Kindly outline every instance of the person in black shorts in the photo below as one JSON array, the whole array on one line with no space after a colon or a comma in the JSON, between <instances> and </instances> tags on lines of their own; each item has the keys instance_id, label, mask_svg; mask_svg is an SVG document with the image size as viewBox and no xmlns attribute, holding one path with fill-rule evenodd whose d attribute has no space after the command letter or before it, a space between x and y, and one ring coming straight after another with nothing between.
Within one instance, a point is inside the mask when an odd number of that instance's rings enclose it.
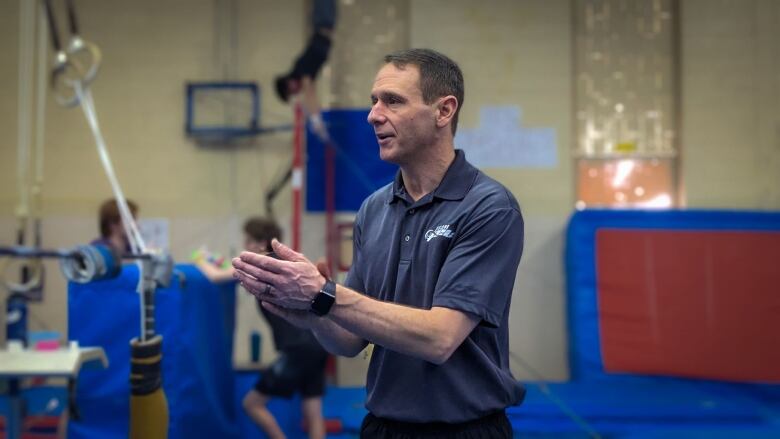
<instances>
[{"instance_id":1,"label":"person in black shorts","mask_svg":"<svg viewBox=\"0 0 780 439\"><path fill-rule=\"evenodd\" d=\"M325 383L324 371L327 358L327 353L320 345L310 331L297 328L283 319L260 307L272 330L274 342L279 354L277 360L263 370L253 389L246 394L243 400L244 410L266 433L271 438L284 437L272 414L266 408L267 402L273 397L289 398L297 393L301 395L301 410L309 431L309 438L325 438L324 420L322 414L322 399Z\"/></svg>"},{"instance_id":2,"label":"person in black shorts","mask_svg":"<svg viewBox=\"0 0 780 439\"><path fill-rule=\"evenodd\" d=\"M329 138L320 111L316 88L316 80L330 52L332 36L336 21L337 10L335 0L313 0L312 23L313 32L303 52L296 60L292 68L289 72L276 77L275 82L276 95L284 102L288 102L291 96L302 94L304 107L308 116L312 130L325 142Z\"/></svg>"},{"instance_id":3,"label":"person in black shorts","mask_svg":"<svg viewBox=\"0 0 780 439\"><path fill-rule=\"evenodd\" d=\"M262 370L259 378L254 387L243 397L242 404L248 416L272 439L286 437L272 414L267 408L267 402L274 397L289 398L296 394L301 394L301 407L304 421L307 426L310 439L325 438L325 425L322 413L322 397L324 393L325 381L324 371L328 354L317 341L311 331L299 328L259 306L258 300L258 307L268 322L272 332L274 343L279 355L277 360ZM244 248L248 251L259 254L272 255L271 240L281 236L281 230L274 221L259 217L248 218L244 225ZM214 282L233 281L234 268L221 269L202 259L196 259L195 263L208 279Z\"/></svg>"}]
</instances>

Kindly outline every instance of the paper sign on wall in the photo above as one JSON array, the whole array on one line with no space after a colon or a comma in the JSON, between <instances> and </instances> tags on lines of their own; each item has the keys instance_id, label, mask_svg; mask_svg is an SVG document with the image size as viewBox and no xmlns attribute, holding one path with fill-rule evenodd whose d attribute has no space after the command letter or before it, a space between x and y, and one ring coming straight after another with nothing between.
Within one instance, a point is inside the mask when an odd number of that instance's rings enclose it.
<instances>
[{"instance_id":1,"label":"paper sign on wall","mask_svg":"<svg viewBox=\"0 0 780 439\"><path fill-rule=\"evenodd\" d=\"M551 128L526 128L521 125L522 117L522 111L520 107L514 106L485 106L480 109L480 124L474 129L461 129L455 137L455 144L457 148L463 149L469 162L480 168L552 168L557 166L557 148L555 130Z\"/></svg>"},{"instance_id":2,"label":"paper sign on wall","mask_svg":"<svg viewBox=\"0 0 780 439\"><path fill-rule=\"evenodd\" d=\"M137 224L140 232L148 249L158 251L170 251L170 229L169 220L166 218L143 218L138 220Z\"/></svg>"}]
</instances>

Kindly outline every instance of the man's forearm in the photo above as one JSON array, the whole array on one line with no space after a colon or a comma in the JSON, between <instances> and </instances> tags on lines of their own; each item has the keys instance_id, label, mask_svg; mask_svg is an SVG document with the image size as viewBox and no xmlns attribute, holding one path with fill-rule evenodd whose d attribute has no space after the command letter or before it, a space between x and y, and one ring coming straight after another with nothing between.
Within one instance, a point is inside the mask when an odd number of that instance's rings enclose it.
<instances>
[{"instance_id":1,"label":"man's forearm","mask_svg":"<svg viewBox=\"0 0 780 439\"><path fill-rule=\"evenodd\" d=\"M281 260L246 252L233 261L239 279L245 287L260 299L274 305L278 315L292 321L300 321L301 325L311 328L329 351L345 355L356 355L364 347L366 342L373 342L388 349L438 364L445 362L479 323L481 317L464 311L443 307L427 309L416 308L377 300L340 285L336 286L335 302L326 316L312 319L312 315L304 317L316 292L322 288L325 279L317 267L300 254L274 240L272 244ZM284 294L273 294L272 289Z\"/></svg>"},{"instance_id":2,"label":"man's forearm","mask_svg":"<svg viewBox=\"0 0 780 439\"><path fill-rule=\"evenodd\" d=\"M364 349L367 344L366 340L359 337L343 328L334 322L326 318L319 318L316 324L311 328L312 332L323 347L332 354L350 357L354 357Z\"/></svg>"},{"instance_id":3,"label":"man's forearm","mask_svg":"<svg viewBox=\"0 0 780 439\"><path fill-rule=\"evenodd\" d=\"M391 350L438 364L445 362L479 322L479 318L459 311L445 308L421 309L377 300L339 285L337 287L336 302L328 315L328 319L335 323L348 333Z\"/></svg>"}]
</instances>

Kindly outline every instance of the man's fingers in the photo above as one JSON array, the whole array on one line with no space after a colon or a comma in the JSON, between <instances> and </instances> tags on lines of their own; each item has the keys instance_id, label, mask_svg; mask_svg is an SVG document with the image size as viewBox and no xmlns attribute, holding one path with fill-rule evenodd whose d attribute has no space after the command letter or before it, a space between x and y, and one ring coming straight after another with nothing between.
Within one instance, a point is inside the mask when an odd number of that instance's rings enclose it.
<instances>
[{"instance_id":1,"label":"man's fingers","mask_svg":"<svg viewBox=\"0 0 780 439\"><path fill-rule=\"evenodd\" d=\"M246 275L244 276L250 277L256 280L260 280L267 281L267 277L271 274L244 262L237 258L234 258L231 262L236 272L236 273Z\"/></svg>"},{"instance_id":2,"label":"man's fingers","mask_svg":"<svg viewBox=\"0 0 780 439\"><path fill-rule=\"evenodd\" d=\"M251 252L243 251L238 257L233 259L234 267L236 259L244 263L267 272L277 273L281 273L284 268L285 262L272 257ZM250 270L243 270L254 275L257 277L255 273Z\"/></svg>"},{"instance_id":3,"label":"man's fingers","mask_svg":"<svg viewBox=\"0 0 780 439\"><path fill-rule=\"evenodd\" d=\"M236 269L235 276L246 289L251 293L256 296L261 293L265 290L267 284L258 280L250 275L246 273Z\"/></svg>"},{"instance_id":4,"label":"man's fingers","mask_svg":"<svg viewBox=\"0 0 780 439\"><path fill-rule=\"evenodd\" d=\"M242 256L232 259L231 262L234 268L259 280L275 284L279 283L279 271L272 270L268 269L264 266L258 266L250 262L245 261Z\"/></svg>"},{"instance_id":5,"label":"man's fingers","mask_svg":"<svg viewBox=\"0 0 780 439\"><path fill-rule=\"evenodd\" d=\"M280 242L274 238L271 243L273 249L276 254L282 259L287 261L298 262L304 262L309 260L302 254L297 252L285 245Z\"/></svg>"},{"instance_id":6,"label":"man's fingers","mask_svg":"<svg viewBox=\"0 0 780 439\"><path fill-rule=\"evenodd\" d=\"M272 284L259 280L239 270L235 270L235 276L240 282L243 287L251 294L260 299L266 300L267 299L276 301L280 299L276 294L278 291L274 288Z\"/></svg>"},{"instance_id":7,"label":"man's fingers","mask_svg":"<svg viewBox=\"0 0 780 439\"><path fill-rule=\"evenodd\" d=\"M261 293L259 294L255 294L255 297L263 302L268 302L272 304L277 307L287 310L287 309L279 298L271 295L266 295Z\"/></svg>"},{"instance_id":8,"label":"man's fingers","mask_svg":"<svg viewBox=\"0 0 780 439\"><path fill-rule=\"evenodd\" d=\"M261 301L261 306L269 311L274 314L280 317L285 318L287 314L288 314L286 310L276 305L275 305L268 301Z\"/></svg>"},{"instance_id":9,"label":"man's fingers","mask_svg":"<svg viewBox=\"0 0 780 439\"><path fill-rule=\"evenodd\" d=\"M233 277L237 279L238 279L240 274L246 277L250 278L254 280L257 280L257 278L250 274L240 269L234 267L234 273Z\"/></svg>"},{"instance_id":10,"label":"man's fingers","mask_svg":"<svg viewBox=\"0 0 780 439\"><path fill-rule=\"evenodd\" d=\"M326 260L325 259L321 259L317 261L316 266L320 274L329 279L330 279L330 271Z\"/></svg>"}]
</instances>

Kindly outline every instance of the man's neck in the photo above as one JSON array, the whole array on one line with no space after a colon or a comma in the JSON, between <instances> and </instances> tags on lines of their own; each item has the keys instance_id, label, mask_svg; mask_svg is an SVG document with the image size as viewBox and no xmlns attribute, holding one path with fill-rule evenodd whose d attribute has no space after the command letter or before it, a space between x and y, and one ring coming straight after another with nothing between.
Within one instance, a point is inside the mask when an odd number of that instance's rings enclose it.
<instances>
[{"instance_id":1,"label":"man's neck","mask_svg":"<svg viewBox=\"0 0 780 439\"><path fill-rule=\"evenodd\" d=\"M455 154L453 146L451 145L437 149L432 149L432 153L428 157L424 157L410 164L401 167L401 173L405 189L415 202L427 194L433 192L439 185L449 167L455 159Z\"/></svg>"}]
</instances>

